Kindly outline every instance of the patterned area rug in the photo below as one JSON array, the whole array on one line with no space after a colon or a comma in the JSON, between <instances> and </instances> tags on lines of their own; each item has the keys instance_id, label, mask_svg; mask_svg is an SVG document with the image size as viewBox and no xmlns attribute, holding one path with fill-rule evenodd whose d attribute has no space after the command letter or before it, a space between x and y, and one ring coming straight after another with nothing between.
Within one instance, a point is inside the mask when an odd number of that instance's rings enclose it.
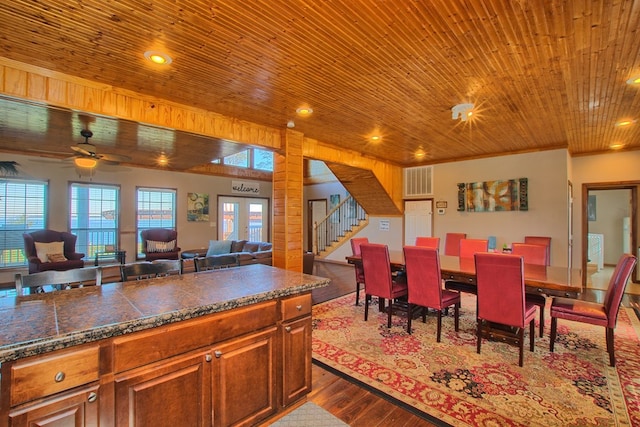
<instances>
[{"instance_id":1,"label":"patterned area rug","mask_svg":"<svg viewBox=\"0 0 640 427\"><path fill-rule=\"evenodd\" d=\"M430 312L425 325L420 318L412 321L413 333L409 336L406 331L406 317L394 314L392 329L386 329L386 314L378 312L376 299L370 307L368 322L364 322L364 306L354 306L355 295L351 294L316 306L313 310L313 358L318 361L411 406L433 418L455 426L640 426L640 323L631 309L621 309L616 330L616 368L608 367L604 328L560 320L554 354L549 352L549 324L545 325L545 337L536 336L534 353L528 351L528 329L525 335L524 367L518 367L518 348L509 344L483 341L480 355L476 354L475 321L475 296L463 295L459 333L454 332L453 309L443 320L441 344L436 342L436 316Z\"/></svg>"}]
</instances>

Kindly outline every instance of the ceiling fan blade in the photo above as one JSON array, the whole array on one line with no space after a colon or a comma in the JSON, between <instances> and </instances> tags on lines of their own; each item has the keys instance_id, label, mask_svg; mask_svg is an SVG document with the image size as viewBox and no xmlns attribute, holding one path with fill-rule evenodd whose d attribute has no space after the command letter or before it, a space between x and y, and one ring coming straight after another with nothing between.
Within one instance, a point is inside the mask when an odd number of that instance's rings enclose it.
<instances>
[{"instance_id":1,"label":"ceiling fan blade","mask_svg":"<svg viewBox=\"0 0 640 427\"><path fill-rule=\"evenodd\" d=\"M131 161L131 157L123 155L111 154L98 154L97 157L101 160L108 162L114 163L127 162Z\"/></svg>"},{"instance_id":2,"label":"ceiling fan blade","mask_svg":"<svg viewBox=\"0 0 640 427\"><path fill-rule=\"evenodd\" d=\"M77 146L71 146L70 148L75 152L85 156L95 157L95 153L93 153L81 147Z\"/></svg>"}]
</instances>

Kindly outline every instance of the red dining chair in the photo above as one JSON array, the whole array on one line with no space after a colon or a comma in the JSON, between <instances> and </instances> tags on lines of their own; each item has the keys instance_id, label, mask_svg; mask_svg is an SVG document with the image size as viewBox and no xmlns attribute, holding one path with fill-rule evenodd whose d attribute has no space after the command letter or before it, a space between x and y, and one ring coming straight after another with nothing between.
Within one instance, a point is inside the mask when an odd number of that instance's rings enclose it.
<instances>
[{"instance_id":1,"label":"red dining chair","mask_svg":"<svg viewBox=\"0 0 640 427\"><path fill-rule=\"evenodd\" d=\"M358 264L354 264L355 269L356 285L356 298L355 305L358 306L359 302L360 284L364 286L365 281L363 268L361 263L356 263ZM361 256L360 245L364 243L369 243L369 239L365 237L363 238L354 238L350 239L350 242L353 256Z\"/></svg>"},{"instance_id":2,"label":"red dining chair","mask_svg":"<svg viewBox=\"0 0 640 427\"><path fill-rule=\"evenodd\" d=\"M466 238L466 233L446 233L445 240L445 255L459 256L460 240Z\"/></svg>"},{"instance_id":3,"label":"red dining chair","mask_svg":"<svg viewBox=\"0 0 640 427\"><path fill-rule=\"evenodd\" d=\"M442 289L442 282L438 249L425 247L411 246L404 246L404 252L406 277L408 289L408 313L412 313L415 306L423 306L422 319L426 324L426 308L431 308L437 311L437 343L441 340L442 313L444 308L454 306L455 326L455 331L459 331L459 311L461 298L460 293ZM412 316L408 314L407 332L411 335L411 328Z\"/></svg>"},{"instance_id":4,"label":"red dining chair","mask_svg":"<svg viewBox=\"0 0 640 427\"><path fill-rule=\"evenodd\" d=\"M524 329L529 323L530 333L530 351L534 352L535 320L536 306L525 301L524 263L521 256L496 253L475 253L477 288L477 353L480 354L482 337L484 330L490 337L492 324L500 324L516 328L514 335L519 346L519 366L523 367L524 339ZM501 335L509 332L501 330Z\"/></svg>"},{"instance_id":5,"label":"red dining chair","mask_svg":"<svg viewBox=\"0 0 640 427\"><path fill-rule=\"evenodd\" d=\"M393 304L393 300L400 297L407 296L407 283L397 283L392 279L389 254L387 245L366 243L360 245L361 255L365 278L365 309L364 320L368 321L368 309L371 296L376 296L380 298L389 300L387 328L391 328L391 320Z\"/></svg>"},{"instance_id":6,"label":"red dining chair","mask_svg":"<svg viewBox=\"0 0 640 427\"><path fill-rule=\"evenodd\" d=\"M512 254L522 256L525 264L539 265L546 266L548 249L545 246L537 244L517 243L512 243ZM539 336L542 337L544 332L544 312L546 305L546 297L541 294L536 294L528 293L526 296L526 301L535 305L539 308L540 318Z\"/></svg>"},{"instance_id":7,"label":"red dining chair","mask_svg":"<svg viewBox=\"0 0 640 427\"><path fill-rule=\"evenodd\" d=\"M438 237L424 237L418 236L417 238L416 236L415 246L425 247L439 249L440 238Z\"/></svg>"},{"instance_id":8,"label":"red dining chair","mask_svg":"<svg viewBox=\"0 0 640 427\"><path fill-rule=\"evenodd\" d=\"M543 245L546 249L546 265L550 265L550 255L551 241L551 237L541 236L524 236L524 243L529 244Z\"/></svg>"},{"instance_id":9,"label":"red dining chair","mask_svg":"<svg viewBox=\"0 0 640 427\"><path fill-rule=\"evenodd\" d=\"M458 251L460 259L465 258L472 260L475 253L488 251L488 239L468 239L464 238L459 240L459 249ZM452 291L476 294L477 288L475 285L469 283L450 280L445 281L445 288Z\"/></svg>"},{"instance_id":10,"label":"red dining chair","mask_svg":"<svg viewBox=\"0 0 640 427\"><path fill-rule=\"evenodd\" d=\"M550 352L554 352L554 344L557 332L557 319L563 319L597 325L605 327L607 351L609 355L610 366L615 367L614 338L614 330L616 326L619 309L626 286L637 260L633 254L623 254L619 259L608 286L603 303L598 303L559 297L553 297L550 311L551 317Z\"/></svg>"}]
</instances>

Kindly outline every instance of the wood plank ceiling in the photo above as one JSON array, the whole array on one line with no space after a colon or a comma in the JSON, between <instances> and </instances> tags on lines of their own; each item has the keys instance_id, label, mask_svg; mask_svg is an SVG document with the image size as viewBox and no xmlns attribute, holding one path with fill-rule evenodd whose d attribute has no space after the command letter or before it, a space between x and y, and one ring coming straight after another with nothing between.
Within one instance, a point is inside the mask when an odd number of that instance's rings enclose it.
<instances>
[{"instance_id":1,"label":"wood plank ceiling","mask_svg":"<svg viewBox=\"0 0 640 427\"><path fill-rule=\"evenodd\" d=\"M565 147L574 155L609 151L612 144L621 144L627 149L640 149L640 126L615 127L620 119L637 120L640 113L640 86L625 83L629 78L640 75L640 0L472 0L439 2L399 0L305 0L183 0L95 0L53 1L15 0L0 3L0 56L32 65L280 129L295 121L295 129L319 141L404 166ZM180 155L175 167L185 170L238 150L233 144L117 120L91 117L95 145L105 145L104 152L131 155L133 164L149 164L149 159L174 143ZM79 130L87 124L82 112L54 111L46 126L33 125L43 118L43 107L3 97L0 101L0 149L69 154L69 145L81 142ZM157 66L145 60L144 51L161 49L173 58L171 65ZM468 121L452 120L452 105L474 102L474 115ZM313 115L302 119L294 113L299 106L312 107ZM367 139L375 132L382 137L377 143Z\"/></svg>"}]
</instances>

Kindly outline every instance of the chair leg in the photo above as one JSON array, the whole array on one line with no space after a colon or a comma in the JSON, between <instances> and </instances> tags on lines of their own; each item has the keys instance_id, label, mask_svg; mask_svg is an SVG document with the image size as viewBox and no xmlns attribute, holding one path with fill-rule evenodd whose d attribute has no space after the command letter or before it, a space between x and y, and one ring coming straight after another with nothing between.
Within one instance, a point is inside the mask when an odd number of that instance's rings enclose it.
<instances>
[{"instance_id":1,"label":"chair leg","mask_svg":"<svg viewBox=\"0 0 640 427\"><path fill-rule=\"evenodd\" d=\"M368 319L368 311L371 298L371 296L365 293L365 305L364 320L367 321Z\"/></svg>"},{"instance_id":2,"label":"chair leg","mask_svg":"<svg viewBox=\"0 0 640 427\"><path fill-rule=\"evenodd\" d=\"M437 313L437 342L439 343L441 340L441 334L442 314L442 310L438 310Z\"/></svg>"},{"instance_id":3,"label":"chair leg","mask_svg":"<svg viewBox=\"0 0 640 427\"><path fill-rule=\"evenodd\" d=\"M428 310L426 307L422 307L421 312L422 310L422 319L423 323L426 323L426 318Z\"/></svg>"},{"instance_id":4,"label":"chair leg","mask_svg":"<svg viewBox=\"0 0 640 427\"><path fill-rule=\"evenodd\" d=\"M519 346L519 366L522 367L523 365L523 357L524 353L523 351L524 345L523 340L524 342L524 328L519 328L518 336Z\"/></svg>"},{"instance_id":5,"label":"chair leg","mask_svg":"<svg viewBox=\"0 0 640 427\"><path fill-rule=\"evenodd\" d=\"M550 352L554 352L554 344L556 336L557 322L557 318L553 317L551 319L550 344Z\"/></svg>"},{"instance_id":6,"label":"chair leg","mask_svg":"<svg viewBox=\"0 0 640 427\"><path fill-rule=\"evenodd\" d=\"M459 330L459 318L460 304L456 303L454 306L454 312L455 320L454 318L455 331L458 332Z\"/></svg>"},{"instance_id":7,"label":"chair leg","mask_svg":"<svg viewBox=\"0 0 640 427\"><path fill-rule=\"evenodd\" d=\"M358 306L359 304L359 299L360 287L360 283L358 282L356 282L356 298L355 305Z\"/></svg>"},{"instance_id":8,"label":"chair leg","mask_svg":"<svg viewBox=\"0 0 640 427\"><path fill-rule=\"evenodd\" d=\"M540 320L539 335L542 339L543 336L544 330L544 306L541 306L540 309Z\"/></svg>"},{"instance_id":9,"label":"chair leg","mask_svg":"<svg viewBox=\"0 0 640 427\"><path fill-rule=\"evenodd\" d=\"M388 315L387 327L390 328L391 328L392 316L392 303L390 299L390 302L387 313Z\"/></svg>"},{"instance_id":10,"label":"chair leg","mask_svg":"<svg viewBox=\"0 0 640 427\"><path fill-rule=\"evenodd\" d=\"M477 353L480 354L481 348L482 328L482 322L484 322L480 319L477 319Z\"/></svg>"},{"instance_id":11,"label":"chair leg","mask_svg":"<svg viewBox=\"0 0 640 427\"><path fill-rule=\"evenodd\" d=\"M615 362L614 343L614 330L611 328L606 328L606 336L607 350L609 354L610 361L610 365L611 367L615 367Z\"/></svg>"},{"instance_id":12,"label":"chair leg","mask_svg":"<svg viewBox=\"0 0 640 427\"><path fill-rule=\"evenodd\" d=\"M534 352L535 346L534 339L535 341L535 322L533 319L530 323L530 351L533 352Z\"/></svg>"},{"instance_id":13,"label":"chair leg","mask_svg":"<svg viewBox=\"0 0 640 427\"><path fill-rule=\"evenodd\" d=\"M411 334L411 328L412 316L411 314L413 310L413 304L409 303L408 305L408 309L407 318L408 318L407 325L407 333L410 334Z\"/></svg>"}]
</instances>

